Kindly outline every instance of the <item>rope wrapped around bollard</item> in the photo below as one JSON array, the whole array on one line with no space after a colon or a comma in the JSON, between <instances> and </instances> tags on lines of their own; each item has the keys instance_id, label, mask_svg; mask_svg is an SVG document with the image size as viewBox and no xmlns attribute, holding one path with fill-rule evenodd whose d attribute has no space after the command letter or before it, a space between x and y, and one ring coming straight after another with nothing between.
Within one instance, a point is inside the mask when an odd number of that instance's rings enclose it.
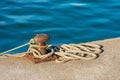
<instances>
[{"instance_id":1,"label":"rope wrapped around bollard","mask_svg":"<svg viewBox=\"0 0 120 80\"><path fill-rule=\"evenodd\" d=\"M55 60L58 63L63 63L68 61L77 60L89 60L96 59L98 56L102 51L101 46L96 44L89 43L75 44L63 44L59 46L51 45L47 45L44 43L50 39L50 37L46 34L38 34L33 38L35 39L31 39L29 43L30 46L29 47L28 51L24 54L20 56L21 55L16 55L4 54L15 49L18 49L16 48L15 48L11 50L9 50L5 52L1 53L2 55L10 57L9 56L21 57L24 57L35 63L37 63L51 61ZM21 48L23 45L20 47Z\"/></svg>"}]
</instances>

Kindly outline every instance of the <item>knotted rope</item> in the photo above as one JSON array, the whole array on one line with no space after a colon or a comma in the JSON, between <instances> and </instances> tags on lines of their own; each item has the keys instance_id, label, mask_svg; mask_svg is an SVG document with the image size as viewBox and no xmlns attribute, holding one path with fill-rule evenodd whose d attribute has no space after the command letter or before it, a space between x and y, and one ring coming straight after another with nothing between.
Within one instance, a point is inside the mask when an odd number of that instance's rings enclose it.
<instances>
[{"instance_id":1,"label":"knotted rope","mask_svg":"<svg viewBox=\"0 0 120 80\"><path fill-rule=\"evenodd\" d=\"M62 45L58 47L59 46L55 46L53 47L52 45L44 46L40 46L36 45L34 39L31 39L30 42L17 47L9 50L2 53L0 53L0 55L9 56L22 57L26 54L19 55L15 54L16 55L4 54L10 52L14 50L18 49L27 45L30 45L28 51L26 52L30 52L33 53L34 57L37 58L46 58L51 56L54 55L58 56L58 59L57 57L56 62L62 63L60 62L65 62L73 60L89 60L97 58L99 54L100 54L102 50L101 51L101 46L96 44L89 43L75 44L62 44ZM42 56L40 49L38 48L47 48L49 50L48 53L47 53L43 55Z\"/></svg>"}]
</instances>

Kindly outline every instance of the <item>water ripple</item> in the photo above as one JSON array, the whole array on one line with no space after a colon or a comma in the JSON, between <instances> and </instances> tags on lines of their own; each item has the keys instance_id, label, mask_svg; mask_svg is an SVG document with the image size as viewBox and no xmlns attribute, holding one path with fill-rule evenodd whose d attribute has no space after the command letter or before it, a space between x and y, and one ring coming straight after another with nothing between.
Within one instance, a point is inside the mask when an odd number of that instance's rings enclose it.
<instances>
[{"instance_id":1,"label":"water ripple","mask_svg":"<svg viewBox=\"0 0 120 80\"><path fill-rule=\"evenodd\" d=\"M0 3L0 38L1 36L0 42L1 40L0 47L0 51L3 51L8 49L14 47L18 46L18 44L22 44L26 42L31 38L35 36L35 34L42 33L46 33L50 35L51 39L48 43L56 44L71 43L78 43L91 41L104 39L109 38L119 37L120 35L120 17L119 19L120 13L120 1L118 0L91 0L93 1L87 0L81 0L83 1L75 0L64 0L66 1L60 0L5 0ZM5 47L8 46L7 48Z\"/></svg>"}]
</instances>

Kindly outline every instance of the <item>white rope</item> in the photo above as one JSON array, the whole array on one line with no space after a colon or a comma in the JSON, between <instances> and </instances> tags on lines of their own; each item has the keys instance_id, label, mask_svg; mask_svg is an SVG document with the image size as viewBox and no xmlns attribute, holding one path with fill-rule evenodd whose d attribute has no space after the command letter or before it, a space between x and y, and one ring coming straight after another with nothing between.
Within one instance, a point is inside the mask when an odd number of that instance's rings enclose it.
<instances>
[{"instance_id":1,"label":"white rope","mask_svg":"<svg viewBox=\"0 0 120 80\"><path fill-rule=\"evenodd\" d=\"M37 58L46 58L52 56L54 54L54 50L52 48L51 52L43 55L41 55L41 53L37 50L33 48L32 49L31 47L30 52L33 53L34 57ZM36 55L36 53L37 53L37 54Z\"/></svg>"},{"instance_id":2,"label":"white rope","mask_svg":"<svg viewBox=\"0 0 120 80\"><path fill-rule=\"evenodd\" d=\"M59 52L56 52L54 53L60 57L57 59L56 58L56 62L59 62L60 63L72 60L89 60L94 59L98 56L96 55L101 53L100 45L92 44L88 43L90 44L85 44L87 43L83 44L65 44L61 45L61 47Z\"/></svg>"},{"instance_id":3,"label":"white rope","mask_svg":"<svg viewBox=\"0 0 120 80\"><path fill-rule=\"evenodd\" d=\"M45 46L39 46L35 44L34 45L31 43L35 43L35 42L32 38L29 43L26 43L22 45L12 49L8 50L4 52L0 53L0 55L6 54L5 56L9 56L22 57L26 54L24 53L21 55L14 54L16 55L7 54L6 53L10 52L17 49L21 48L25 46L30 45L28 51L26 51L34 54L32 55L36 58L44 58L44 59L48 57L51 57L52 55L56 55L59 57L56 59L57 60L55 61L60 63L72 60L88 60L95 59L98 55L99 54L101 53L101 49L100 45L90 43L74 44L64 44L59 47L59 51L55 51L55 49L51 48L51 51L50 52L43 55L42 56L40 49L38 48L46 48L46 49L51 47L51 45Z\"/></svg>"},{"instance_id":4,"label":"white rope","mask_svg":"<svg viewBox=\"0 0 120 80\"><path fill-rule=\"evenodd\" d=\"M52 56L50 55L55 55L59 56L56 60L56 62L61 63L66 62L72 60L89 60L97 58L98 54L102 53L101 52L101 51L100 47L101 49L100 45L88 43L83 43L85 44L65 44L61 45L59 49L61 50L57 51L53 50L55 49L51 49L51 52L44 55L41 54L39 50L34 48L30 48L29 51L33 53L34 57L39 58L46 58Z\"/></svg>"},{"instance_id":5,"label":"white rope","mask_svg":"<svg viewBox=\"0 0 120 80\"><path fill-rule=\"evenodd\" d=\"M0 55L11 55L11 56L13 55L9 54L8 53L21 48L31 44L34 43L34 39L30 39L30 41L17 47L10 49L6 51L0 53ZM23 52L22 51L22 53L23 53Z\"/></svg>"},{"instance_id":6,"label":"white rope","mask_svg":"<svg viewBox=\"0 0 120 80\"><path fill-rule=\"evenodd\" d=\"M1 53L0 54L1 55L11 52L18 49L28 45L31 43L26 43L24 44L19 46L11 49L3 52Z\"/></svg>"}]
</instances>

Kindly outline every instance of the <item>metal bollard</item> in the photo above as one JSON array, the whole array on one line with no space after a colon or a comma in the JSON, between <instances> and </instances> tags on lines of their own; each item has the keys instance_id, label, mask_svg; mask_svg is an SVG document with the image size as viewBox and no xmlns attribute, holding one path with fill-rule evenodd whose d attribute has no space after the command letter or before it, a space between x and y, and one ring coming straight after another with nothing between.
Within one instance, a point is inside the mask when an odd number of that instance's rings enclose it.
<instances>
[{"instance_id":1,"label":"metal bollard","mask_svg":"<svg viewBox=\"0 0 120 80\"><path fill-rule=\"evenodd\" d=\"M37 34L34 38L35 41L37 45L42 46L46 46L46 45L45 41L46 43L50 38L50 36L46 34L42 34L44 33L40 34ZM40 48L38 48L41 52L42 55L47 53L46 47L42 48L44 47Z\"/></svg>"}]
</instances>

